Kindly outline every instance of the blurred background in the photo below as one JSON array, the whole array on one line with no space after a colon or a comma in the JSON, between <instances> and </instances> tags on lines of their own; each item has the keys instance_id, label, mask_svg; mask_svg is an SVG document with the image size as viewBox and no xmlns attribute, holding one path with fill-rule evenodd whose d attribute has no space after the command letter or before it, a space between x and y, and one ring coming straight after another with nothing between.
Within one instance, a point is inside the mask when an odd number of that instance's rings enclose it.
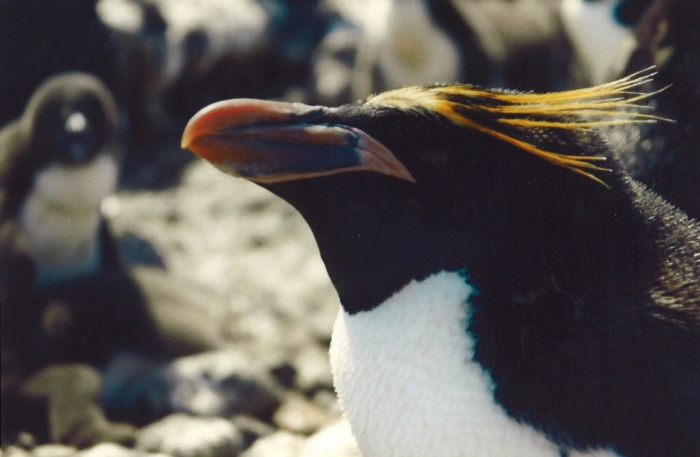
<instances>
[{"instance_id":1,"label":"blurred background","mask_svg":"<svg viewBox=\"0 0 700 457\"><path fill-rule=\"evenodd\" d=\"M190 117L209 103L236 97L272 99L335 106L397 87L435 82L453 82L537 92L566 90L601 84L655 65L659 74L645 91L674 85L647 101L658 113L678 123L612 128L602 131L632 174L697 219L700 215L700 156L695 132L700 114L700 8L695 0L62 0L0 0L0 221L2 333L2 456L137 455L148 453L177 456L359 456L335 399L327 358L331 329L339 304L308 227L293 208L253 184L224 175L179 147L180 135ZM66 257L52 265L42 250L60 251L66 242L91 246L89 268ZM97 163L106 156L118 169L113 179ZM97 112L80 107L84 97L98 100ZM50 89L38 90L50 78L70 72ZM82 200L80 217L62 208ZM41 125L55 125L55 136L45 140ZM85 83L76 72L91 75L98 83Z\"/></svg>"}]
</instances>

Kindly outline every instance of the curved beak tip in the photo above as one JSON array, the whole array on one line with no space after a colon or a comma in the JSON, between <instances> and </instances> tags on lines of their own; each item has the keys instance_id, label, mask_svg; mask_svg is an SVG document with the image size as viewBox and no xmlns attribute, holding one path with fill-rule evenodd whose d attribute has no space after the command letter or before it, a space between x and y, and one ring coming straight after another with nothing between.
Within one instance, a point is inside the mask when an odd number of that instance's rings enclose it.
<instances>
[{"instance_id":1,"label":"curved beak tip","mask_svg":"<svg viewBox=\"0 0 700 457\"><path fill-rule=\"evenodd\" d=\"M189 133L185 130L181 139L180 146L183 149L187 149L191 142L191 136L187 134Z\"/></svg>"},{"instance_id":2,"label":"curved beak tip","mask_svg":"<svg viewBox=\"0 0 700 457\"><path fill-rule=\"evenodd\" d=\"M190 118L183 131L180 144L182 149L189 149L189 147L196 138L202 134L211 133L215 133L208 130L214 130L216 126L214 125L207 126L205 121L205 116L219 107L222 102L219 102L208 106L201 109Z\"/></svg>"}]
</instances>

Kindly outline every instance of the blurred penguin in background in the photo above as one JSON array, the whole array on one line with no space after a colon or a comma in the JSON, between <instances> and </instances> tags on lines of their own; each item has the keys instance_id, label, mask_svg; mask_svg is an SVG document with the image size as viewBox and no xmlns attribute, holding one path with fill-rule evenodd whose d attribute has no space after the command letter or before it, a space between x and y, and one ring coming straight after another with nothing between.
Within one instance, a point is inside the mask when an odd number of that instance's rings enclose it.
<instances>
[{"instance_id":1,"label":"blurred penguin in background","mask_svg":"<svg viewBox=\"0 0 700 457\"><path fill-rule=\"evenodd\" d=\"M99 0L96 4L97 15L109 30L116 47L116 59L123 91L123 101L129 116L129 143L124 160L121 187L134 188L161 188L176 184L183 166L192 158L178 149L179 134L189 118L202 106L223 99L242 96L283 97L290 88L302 86L307 79L309 55L324 31L323 18L317 11L318 0L246 0L233 2L220 0L202 2L194 0Z\"/></svg>"},{"instance_id":2,"label":"blurred penguin in background","mask_svg":"<svg viewBox=\"0 0 700 457\"><path fill-rule=\"evenodd\" d=\"M619 153L623 162L633 177L646 184L693 218L700 220L700 138L700 44L700 3L690 0L656 0L645 10L635 29L636 46L630 56L623 74L627 75L655 64L659 73L650 89L667 89L655 95L650 104L662 116L675 120L675 124L662 123L641 125L627 128L618 127L607 132L607 137Z\"/></svg>"},{"instance_id":3,"label":"blurred penguin in background","mask_svg":"<svg viewBox=\"0 0 700 457\"><path fill-rule=\"evenodd\" d=\"M564 88L565 83L568 49L563 42L556 1L537 1L529 0L484 2L469 0L387 0L376 2L329 2L337 17L326 36L315 51L310 86L312 102L335 106L364 98L370 94L404 86L432 82L468 82L472 84L544 91Z\"/></svg>"},{"instance_id":4,"label":"blurred penguin in background","mask_svg":"<svg viewBox=\"0 0 700 457\"><path fill-rule=\"evenodd\" d=\"M106 86L95 77L82 73L67 73L50 78L35 91L21 117L0 130L0 251L2 261L0 293L2 332L2 386L3 440L7 428L42 426L44 421L37 421L31 399L42 410L49 403L49 416L66 414L53 407L64 402L52 401L52 397L82 397L81 387L89 386L82 416L83 430L60 430L49 425L49 430L33 430L39 437L47 434L53 439L80 445L104 439L122 441L130 438L131 430L125 426L114 426L105 419L96 403L99 393L99 375L81 368L48 373L43 378L25 383L26 378L50 364L80 362L99 367L105 363L117 348L146 348L155 344L155 329L138 291L120 262L116 247L100 214L101 201L115 190L119 172L118 117L116 103ZM77 378L74 383L52 381L67 376ZM56 393L57 384L62 385L68 392Z\"/></svg>"},{"instance_id":5,"label":"blurred penguin in background","mask_svg":"<svg viewBox=\"0 0 700 457\"><path fill-rule=\"evenodd\" d=\"M428 4L435 19L455 37L463 48L470 42L486 56L486 63L476 61L465 64L473 66L464 82L492 87L505 87L525 91L552 91L565 89L568 57L570 50L563 39L564 35L558 15L559 0L429 0ZM488 71L486 81L474 77L474 71ZM488 70L482 69L478 66L485 66Z\"/></svg>"},{"instance_id":6,"label":"blurred penguin in background","mask_svg":"<svg viewBox=\"0 0 700 457\"><path fill-rule=\"evenodd\" d=\"M136 124L133 134L133 141L137 146L156 143L173 134L169 129L177 130L176 119L180 111L192 102L191 97L212 97L206 92L197 94L191 84L211 72L218 61L227 57L242 60L264 47L267 41L269 16L256 0L249 0L235 3L216 1L210 2L142 0L99 0L96 6L97 14L114 35L117 46L117 58L125 89L125 98L132 122ZM167 94L175 87L184 91L166 108Z\"/></svg>"},{"instance_id":7,"label":"blurred penguin in background","mask_svg":"<svg viewBox=\"0 0 700 457\"><path fill-rule=\"evenodd\" d=\"M472 65L474 60L486 63L484 56L477 49L462 50L460 45L435 19L431 14L429 6L424 0L387 0L375 2L336 2L330 6L337 17L333 26L315 51L310 86L313 103L335 106L366 97L371 93L426 81L456 81L466 78L465 64ZM483 72L485 65L473 65Z\"/></svg>"},{"instance_id":8,"label":"blurred penguin in background","mask_svg":"<svg viewBox=\"0 0 700 457\"><path fill-rule=\"evenodd\" d=\"M38 439L84 447L103 441L128 443L134 440L134 426L111 422L113 418L141 425L178 409L187 411L189 397L177 391L202 374L197 371L183 375L171 361L175 357L223 347L222 318L217 313L218 296L187 281L172 278L162 269L127 265L101 211L103 200L117 189L123 139L116 103L105 84L87 73L65 73L48 78L33 94L22 116L0 130L0 292L2 351L2 442L13 441L20 431L28 431ZM212 395L231 396L230 392L214 383ZM230 406L222 400L222 409Z\"/></svg>"},{"instance_id":9,"label":"blurred penguin in background","mask_svg":"<svg viewBox=\"0 0 700 457\"><path fill-rule=\"evenodd\" d=\"M697 135L700 123L700 31L697 26L700 21L700 3L692 0L609 0L594 2L579 0L565 0L562 5L562 17L568 35L576 51L578 74L586 82L605 82L654 66L659 74L643 89L650 92L658 91L647 103L658 115L675 121L675 123L655 123L617 126L603 130L603 134L620 156L622 162L632 177L644 183L693 218L700 220L700 140Z\"/></svg>"}]
</instances>

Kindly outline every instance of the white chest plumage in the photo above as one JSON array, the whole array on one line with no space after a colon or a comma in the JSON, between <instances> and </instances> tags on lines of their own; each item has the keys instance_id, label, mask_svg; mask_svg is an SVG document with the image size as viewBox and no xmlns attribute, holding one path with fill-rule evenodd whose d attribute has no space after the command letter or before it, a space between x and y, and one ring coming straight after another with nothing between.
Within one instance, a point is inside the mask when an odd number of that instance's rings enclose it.
<instances>
[{"instance_id":1,"label":"white chest plumage","mask_svg":"<svg viewBox=\"0 0 700 457\"><path fill-rule=\"evenodd\" d=\"M341 310L334 326L330 354L334 380L343 410L349 421L364 457L458 456L499 457L509 456L556 457L561 456L559 447L533 428L511 419L493 399L494 385L488 374L473 360L474 342L466 330L471 314L469 299L475 292L458 273L442 272L419 282L413 281L372 311L350 315ZM571 456L607 457L615 455L605 450L587 454L571 453Z\"/></svg>"},{"instance_id":2,"label":"white chest plumage","mask_svg":"<svg viewBox=\"0 0 700 457\"><path fill-rule=\"evenodd\" d=\"M100 155L89 164L77 166L52 165L35 176L34 185L21 209L20 222L22 228L28 236L37 265L37 285L41 286L54 281L87 273L98 266L100 253L98 247L101 201L115 189L118 175L118 165L111 155Z\"/></svg>"}]
</instances>

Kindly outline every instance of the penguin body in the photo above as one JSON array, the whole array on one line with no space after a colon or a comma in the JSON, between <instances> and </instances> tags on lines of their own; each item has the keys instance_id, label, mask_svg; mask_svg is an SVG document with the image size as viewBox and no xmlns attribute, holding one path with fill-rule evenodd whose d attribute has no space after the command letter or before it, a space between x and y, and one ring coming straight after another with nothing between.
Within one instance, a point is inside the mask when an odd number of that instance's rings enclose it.
<instances>
[{"instance_id":1,"label":"penguin body","mask_svg":"<svg viewBox=\"0 0 700 457\"><path fill-rule=\"evenodd\" d=\"M294 205L309 223L342 304L331 346L331 361L338 395L364 456L449 455L471 456L498 455L654 457L699 454L700 446L700 226L627 175L605 142L589 127L621 120L609 110L627 101L615 99L649 80L631 78L580 91L538 95L484 90L470 86L438 85L398 89L334 109L249 100L224 101L204 109L189 122L181 142L224 171L256 182ZM577 116L597 113L599 121L592 123ZM650 119L642 114L627 121Z\"/></svg>"},{"instance_id":2,"label":"penguin body","mask_svg":"<svg viewBox=\"0 0 700 457\"><path fill-rule=\"evenodd\" d=\"M32 370L51 362L86 362L100 367L118 347L146 347L153 342L156 332L138 288L122 263L116 244L101 215L100 207L102 200L116 189L119 167L119 125L116 105L108 89L95 77L82 73L66 73L49 78L33 94L22 117L0 130L2 204L0 210L3 263L17 267L3 269L2 300L3 322L3 346L18 353L13 356L15 367L22 371Z\"/></svg>"},{"instance_id":3,"label":"penguin body","mask_svg":"<svg viewBox=\"0 0 700 457\"><path fill-rule=\"evenodd\" d=\"M353 433L370 455L385 455L424 456L428 455L457 456L469 455L490 456L516 455L521 456L559 456L559 448L535 428L511 419L504 409L493 401L494 384L485 368L473 361L475 341L466 331L471 315L470 297L476 293L461 273L444 271L419 281L413 281L373 310L355 314L340 311L333 330L330 358L334 381L344 413L353 426ZM371 408L372 414L367 416L366 409Z\"/></svg>"},{"instance_id":4,"label":"penguin body","mask_svg":"<svg viewBox=\"0 0 700 457\"><path fill-rule=\"evenodd\" d=\"M130 269L123 260L118 245L101 212L102 200L116 190L119 168L120 133L115 103L106 87L93 76L81 73L67 73L50 78L35 91L22 117L0 130L0 231L3 265L2 275L3 347L12 347L25 355L23 371L54 362L83 362L102 367L117 350L132 350L158 358L168 355L183 355L220 345L221 341L208 333L199 332L165 315L165 309L180 306L181 313L196 312L202 302L213 301L211 294L188 293L192 285L173 281L158 269ZM160 339L168 340L171 347L166 351ZM158 314L158 329L150 313Z\"/></svg>"},{"instance_id":5,"label":"penguin body","mask_svg":"<svg viewBox=\"0 0 700 457\"><path fill-rule=\"evenodd\" d=\"M126 265L101 210L102 200L116 190L119 169L120 133L116 105L108 89L95 77L82 73L66 73L49 78L35 91L22 117L0 130L0 297L2 332L2 442L12 441L19 431L30 431L38 441L47 439L85 447L101 441L133 442L134 428L109 422L102 413L103 406L111 418L144 424L176 409L179 384L153 376L173 357L224 346L219 313L212 311L220 297L154 268L131 268Z\"/></svg>"},{"instance_id":6,"label":"penguin body","mask_svg":"<svg viewBox=\"0 0 700 457\"><path fill-rule=\"evenodd\" d=\"M118 114L115 102L107 87L94 76L83 73L66 73L49 78L35 90L21 118L0 129L0 306L2 313L2 441L11 440L19 430L29 431L39 440L49 439L84 446L103 441L131 442L134 430L131 426L111 423L104 416L98 402L102 379L94 369L80 365L56 365L80 362L100 367L120 348L152 347L156 332L138 288L121 264L116 245L100 215L101 200L115 190L119 170ZM75 382L55 382L56 376Z\"/></svg>"}]
</instances>

